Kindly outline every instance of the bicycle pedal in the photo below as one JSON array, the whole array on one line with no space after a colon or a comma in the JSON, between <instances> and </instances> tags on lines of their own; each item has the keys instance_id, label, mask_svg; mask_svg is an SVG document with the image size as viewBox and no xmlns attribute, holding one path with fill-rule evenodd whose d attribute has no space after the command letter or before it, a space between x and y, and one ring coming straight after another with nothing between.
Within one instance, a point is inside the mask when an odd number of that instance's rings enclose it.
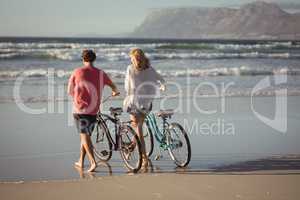
<instances>
[{"instance_id":1,"label":"bicycle pedal","mask_svg":"<svg viewBox=\"0 0 300 200\"><path fill-rule=\"evenodd\" d=\"M126 160L132 159L131 158L131 154L132 153L129 152L125 153L125 156Z\"/></svg>"},{"instance_id":2,"label":"bicycle pedal","mask_svg":"<svg viewBox=\"0 0 300 200\"><path fill-rule=\"evenodd\" d=\"M162 157L162 155L156 155L154 159L155 161L156 159L156 161L161 159Z\"/></svg>"}]
</instances>

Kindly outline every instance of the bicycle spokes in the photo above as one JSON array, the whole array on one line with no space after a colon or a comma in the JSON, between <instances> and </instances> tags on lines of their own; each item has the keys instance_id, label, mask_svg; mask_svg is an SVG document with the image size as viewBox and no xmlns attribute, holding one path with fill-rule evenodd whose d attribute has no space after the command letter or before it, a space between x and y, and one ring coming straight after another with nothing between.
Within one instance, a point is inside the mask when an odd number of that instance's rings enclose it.
<instances>
[{"instance_id":1,"label":"bicycle spokes","mask_svg":"<svg viewBox=\"0 0 300 200\"><path fill-rule=\"evenodd\" d=\"M112 145L108 138L108 131L106 125L102 123L98 123L96 126L92 135L93 138L95 134L96 136L95 143L93 144L94 148L93 147L94 151L96 157L100 159L99 160L103 161L107 161L111 158L112 154Z\"/></svg>"},{"instance_id":2,"label":"bicycle spokes","mask_svg":"<svg viewBox=\"0 0 300 200\"><path fill-rule=\"evenodd\" d=\"M119 141L120 147L120 152L123 159L127 167L135 172L140 169L141 165L141 147L140 142L136 134L131 127L127 126L120 131L120 143Z\"/></svg>"},{"instance_id":3,"label":"bicycle spokes","mask_svg":"<svg viewBox=\"0 0 300 200\"><path fill-rule=\"evenodd\" d=\"M104 132L102 131L98 131L100 132L96 131L98 132L97 135L96 141L97 143L105 141L104 140ZM98 130L98 127L97 128Z\"/></svg>"},{"instance_id":4,"label":"bicycle spokes","mask_svg":"<svg viewBox=\"0 0 300 200\"><path fill-rule=\"evenodd\" d=\"M190 161L191 153L190 143L187 135L183 128L178 124L176 123L172 123L167 132L168 132L167 141L169 153L171 157L175 162L178 166L182 167L186 166L189 162Z\"/></svg>"}]
</instances>

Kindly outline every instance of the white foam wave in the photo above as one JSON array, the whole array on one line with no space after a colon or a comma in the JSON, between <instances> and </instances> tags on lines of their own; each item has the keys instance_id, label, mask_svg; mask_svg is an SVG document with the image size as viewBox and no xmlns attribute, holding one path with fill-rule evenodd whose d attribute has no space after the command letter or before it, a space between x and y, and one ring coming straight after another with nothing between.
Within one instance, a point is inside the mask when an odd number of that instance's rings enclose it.
<instances>
[{"instance_id":1,"label":"white foam wave","mask_svg":"<svg viewBox=\"0 0 300 200\"><path fill-rule=\"evenodd\" d=\"M282 53L262 53L258 52L238 53L204 53L200 52L186 53L180 53L174 52L172 53L156 53L148 54L149 57L153 59L219 59L240 58L300 58L300 54Z\"/></svg>"},{"instance_id":2,"label":"white foam wave","mask_svg":"<svg viewBox=\"0 0 300 200\"><path fill-rule=\"evenodd\" d=\"M55 77L62 78L67 78L72 74L73 70L66 70L60 69L56 70L40 69L31 69L27 70L6 70L0 71L0 78L7 78L11 79L12 78L16 78L20 76L29 77L47 77L51 75L54 75ZM125 71L113 70L105 70L110 76L115 77L125 77Z\"/></svg>"},{"instance_id":3,"label":"white foam wave","mask_svg":"<svg viewBox=\"0 0 300 200\"><path fill-rule=\"evenodd\" d=\"M166 71L160 71L161 74L167 77L183 77L188 76L192 77L211 76L248 76L267 75L276 75L280 74L295 75L300 75L300 70L294 69L283 68L270 70L264 69L252 69L248 67L244 66L240 66L242 67L220 68L199 69L186 70Z\"/></svg>"},{"instance_id":4,"label":"white foam wave","mask_svg":"<svg viewBox=\"0 0 300 200\"><path fill-rule=\"evenodd\" d=\"M285 49L292 48L300 48L300 45L298 44L292 44L294 43L289 41L287 42L272 42L264 44L216 44L214 45L216 49L225 50L223 49L230 50L228 49L237 50L245 50L262 49L270 49L287 48Z\"/></svg>"},{"instance_id":5,"label":"white foam wave","mask_svg":"<svg viewBox=\"0 0 300 200\"><path fill-rule=\"evenodd\" d=\"M32 43L20 43L2 42L0 45L0 59L15 59L27 57L31 58L48 59L73 60L79 60L83 48L95 49L99 59L113 61L126 60L129 58L128 53L130 49L138 46L145 50L151 59L208 59L231 58L300 58L300 54L286 50L282 52L262 51L259 50L287 48L298 48L300 51L300 45L296 45L291 42L287 42L285 43L281 42L266 44L206 44L200 45L201 49L196 49L192 51L187 49L185 50L180 48L180 43L158 43L136 44L132 43L128 44L119 44L97 43L93 44L81 43L38 43L40 42ZM173 47L172 50L159 49L163 46L169 46ZM193 47L194 44L187 44L183 46L189 46ZM213 48L216 51L212 51Z\"/></svg>"},{"instance_id":6,"label":"white foam wave","mask_svg":"<svg viewBox=\"0 0 300 200\"><path fill-rule=\"evenodd\" d=\"M280 93L275 89L277 88L273 88L266 90L261 90L254 93L252 93L252 88L245 88L241 89L237 89L229 91L225 91L227 92L221 95L227 97L240 97L261 96L272 97L276 95L281 95L296 96L300 96L300 88L289 88L286 93L284 92ZM13 97L4 96L0 96L0 103L9 103L13 102L15 103L19 102L26 103L38 103L45 102L43 103L52 102L67 102L72 100L67 96L63 97L58 97L50 98L49 100L48 96L44 95L42 96L32 96L22 97L21 99L17 99ZM188 95L170 94L157 97L154 99L160 100L165 98L168 99L190 99L197 98L195 99L202 98L216 98L216 93L215 95L214 91L209 90L209 91L202 90L201 92L197 93L197 95L196 96L192 95ZM116 97L118 98L114 98L114 100L121 100L125 97Z\"/></svg>"},{"instance_id":7,"label":"white foam wave","mask_svg":"<svg viewBox=\"0 0 300 200\"><path fill-rule=\"evenodd\" d=\"M295 75L300 75L300 69L295 68L291 69L284 67L285 68L269 69L258 69L260 68L254 69L249 67L243 66L238 67L233 67L227 68L223 67L217 68L212 68L190 69L162 70L158 70L163 76L168 77L185 77L189 76L191 77L212 76L247 76L268 75L276 75L280 74ZM68 78L74 70L57 69L53 71L51 68L51 70L39 68L40 69L16 70L4 70L0 71L0 78L15 78L19 76L32 77L47 77L53 73L55 77L64 78ZM125 78L125 70L121 71L116 69L104 69L110 76L118 78Z\"/></svg>"}]
</instances>

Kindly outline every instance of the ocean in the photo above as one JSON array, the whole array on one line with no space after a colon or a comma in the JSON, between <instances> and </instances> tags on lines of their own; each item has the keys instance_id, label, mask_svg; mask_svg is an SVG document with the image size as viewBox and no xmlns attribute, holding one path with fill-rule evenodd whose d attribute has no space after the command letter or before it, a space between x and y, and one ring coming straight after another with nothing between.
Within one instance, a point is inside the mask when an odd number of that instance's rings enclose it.
<instances>
[{"instance_id":1,"label":"ocean","mask_svg":"<svg viewBox=\"0 0 300 200\"><path fill-rule=\"evenodd\" d=\"M167 80L167 91L158 95L154 103L154 111L172 108L176 111L172 120L182 123L188 132L192 143L192 159L188 170L209 170L224 164L276 155L300 154L299 142L300 99L300 41L210 40L168 40L112 38L0 38L0 125L1 129L0 140L0 180L18 180L63 179L75 178L79 176L72 166L79 153L79 139L70 116L70 99L66 93L67 81L74 68L82 66L81 53L83 49L93 49L97 55L95 66L106 71L124 94L124 78L126 69L130 62L128 54L131 48L138 47L143 49L150 60L152 66ZM115 152L111 163L113 174L122 174L126 172L119 157ZM157 170L168 171L176 170L167 156L161 161L154 161ZM107 111L110 105L121 106L123 95L102 106L102 111ZM100 169L99 176L108 174ZM103 96L108 96L110 91L106 89ZM129 117L124 113L124 118Z\"/></svg>"}]
</instances>

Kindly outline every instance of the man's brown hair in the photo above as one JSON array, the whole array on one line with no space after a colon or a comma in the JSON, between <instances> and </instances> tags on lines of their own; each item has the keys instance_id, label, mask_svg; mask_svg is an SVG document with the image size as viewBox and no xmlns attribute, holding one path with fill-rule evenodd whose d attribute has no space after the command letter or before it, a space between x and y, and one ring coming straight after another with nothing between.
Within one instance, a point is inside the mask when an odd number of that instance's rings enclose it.
<instances>
[{"instance_id":1,"label":"man's brown hair","mask_svg":"<svg viewBox=\"0 0 300 200\"><path fill-rule=\"evenodd\" d=\"M86 62L94 62L96 58L96 55L94 51L92 50L83 50L82 55L82 59Z\"/></svg>"}]
</instances>

